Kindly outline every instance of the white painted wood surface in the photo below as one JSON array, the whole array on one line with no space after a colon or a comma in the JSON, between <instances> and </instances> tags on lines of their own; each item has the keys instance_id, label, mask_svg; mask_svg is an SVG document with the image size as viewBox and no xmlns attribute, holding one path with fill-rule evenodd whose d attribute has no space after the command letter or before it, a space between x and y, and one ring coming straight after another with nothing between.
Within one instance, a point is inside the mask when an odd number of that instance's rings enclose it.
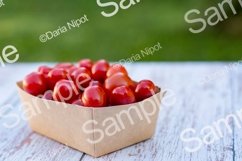
<instances>
[{"instance_id":1,"label":"white painted wood surface","mask_svg":"<svg viewBox=\"0 0 242 161\"><path fill-rule=\"evenodd\" d=\"M203 146L197 152L191 153L186 152L184 148L190 145L180 140L180 135L183 130L187 128L194 128L199 133L202 128L208 125L212 125L217 120L225 117L229 114L233 114L238 110L242 109L242 67L240 66L234 69L228 71L223 74L217 75L215 79L210 81L205 84L201 84L201 80L206 76L213 76L215 73L222 72L226 63L139 63L137 64L127 65L128 70L134 79L138 80L145 79L151 79L163 89L168 89L176 94L174 97L166 97L162 105L156 131L155 136L151 139L96 159L32 132L27 123L22 120L16 128L8 129L4 127L4 123L8 123L16 119L12 117L0 117L0 161L61 161L137 161L235 161L242 161L242 129L236 127L233 121L229 122L233 129L231 135L226 128L221 128L225 136L212 144ZM0 69L0 113L8 114L12 113L21 114L20 104L18 96L16 92L15 82L22 79L29 72L36 69L39 64L14 64ZM6 108L7 104L12 105L12 108Z\"/></svg>"}]
</instances>

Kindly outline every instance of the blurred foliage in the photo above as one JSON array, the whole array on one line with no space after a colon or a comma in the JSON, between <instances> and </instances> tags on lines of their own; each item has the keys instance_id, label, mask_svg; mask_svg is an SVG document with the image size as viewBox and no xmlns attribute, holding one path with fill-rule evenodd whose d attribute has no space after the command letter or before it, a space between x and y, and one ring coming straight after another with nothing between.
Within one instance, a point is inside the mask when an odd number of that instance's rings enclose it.
<instances>
[{"instance_id":1,"label":"blurred foliage","mask_svg":"<svg viewBox=\"0 0 242 161\"><path fill-rule=\"evenodd\" d=\"M201 15L195 17L203 17L204 11L211 6L217 6L218 0L214 1L202 0L203 1L187 0L176 0L170 1L152 0L146 1L142 0L137 5L133 6L126 10L121 10L114 16L110 18L102 17L101 12L107 8L102 8L97 5L96 0L92 1L67 1L65 0L51 1L44 0L40 1L35 0L11 1L2 0L6 5L0 8L0 49L9 44L16 46L21 56L19 61L76 61L82 58L87 58L98 59L103 58L114 61L127 58L147 47L150 47L160 42L163 48L152 56L148 56L142 59L142 61L212 61L228 61L241 59L242 44L241 43L242 29L241 27L242 23L241 14L233 15L228 7L229 18L215 26L208 26L205 31L199 34L192 34L188 29L193 26L185 22L184 15L188 10L195 8L201 10ZM39 42L39 36L49 31L52 31L72 20L82 17L85 13L89 19L89 22L71 30L63 34L44 43ZM240 4L236 3L237 11L241 10ZM107 2L112 0L102 0L102 2Z\"/></svg>"}]
</instances>

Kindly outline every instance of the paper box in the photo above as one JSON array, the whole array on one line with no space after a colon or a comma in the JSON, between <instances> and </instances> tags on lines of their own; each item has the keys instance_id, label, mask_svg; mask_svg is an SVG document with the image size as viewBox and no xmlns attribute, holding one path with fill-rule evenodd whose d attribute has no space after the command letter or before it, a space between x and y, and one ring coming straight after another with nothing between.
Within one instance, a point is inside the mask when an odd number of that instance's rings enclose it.
<instances>
[{"instance_id":1,"label":"paper box","mask_svg":"<svg viewBox=\"0 0 242 161\"><path fill-rule=\"evenodd\" d=\"M127 105L98 108L83 107L64 103L46 100L30 95L22 89L22 82L17 83L19 93L24 109L24 113L32 129L36 132L73 148L86 153L95 157L98 157L123 148L150 138L154 134L162 96L161 92L141 102Z\"/></svg>"}]
</instances>

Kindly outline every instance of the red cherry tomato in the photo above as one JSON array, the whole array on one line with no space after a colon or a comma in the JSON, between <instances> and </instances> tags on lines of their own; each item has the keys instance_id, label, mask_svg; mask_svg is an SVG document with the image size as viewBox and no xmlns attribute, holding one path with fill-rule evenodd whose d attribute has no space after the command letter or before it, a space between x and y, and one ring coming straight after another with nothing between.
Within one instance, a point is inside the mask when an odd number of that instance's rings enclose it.
<instances>
[{"instance_id":1,"label":"red cherry tomato","mask_svg":"<svg viewBox=\"0 0 242 161\"><path fill-rule=\"evenodd\" d=\"M80 67L72 71L72 73L70 73L71 78L74 80L76 79L76 76L82 73L86 73L87 74L91 77L91 71L88 69L84 67Z\"/></svg>"},{"instance_id":2,"label":"red cherry tomato","mask_svg":"<svg viewBox=\"0 0 242 161\"><path fill-rule=\"evenodd\" d=\"M105 91L102 87L98 86L91 86L87 87L84 91L84 92L82 96L82 101L84 105L84 106L91 107L101 107L106 106L106 101L107 97Z\"/></svg>"},{"instance_id":3,"label":"red cherry tomato","mask_svg":"<svg viewBox=\"0 0 242 161\"><path fill-rule=\"evenodd\" d=\"M80 95L76 101L75 99L72 103L72 104L82 106L84 106L83 101L82 103L81 96L83 95Z\"/></svg>"},{"instance_id":4,"label":"red cherry tomato","mask_svg":"<svg viewBox=\"0 0 242 161\"><path fill-rule=\"evenodd\" d=\"M106 76L107 74L107 77L109 77L117 73L122 73L126 75L128 75L128 73L124 66L123 66L119 64L115 64L111 66L107 72Z\"/></svg>"},{"instance_id":5,"label":"red cherry tomato","mask_svg":"<svg viewBox=\"0 0 242 161\"><path fill-rule=\"evenodd\" d=\"M36 72L33 72L31 73L24 78L23 83L23 89L30 94L35 96L43 94L47 89L47 88L46 84L45 79L41 74Z\"/></svg>"},{"instance_id":6,"label":"red cherry tomato","mask_svg":"<svg viewBox=\"0 0 242 161\"><path fill-rule=\"evenodd\" d=\"M48 77L48 73L53 69L47 66L41 66L38 68L38 72L44 76L46 79Z\"/></svg>"},{"instance_id":7,"label":"red cherry tomato","mask_svg":"<svg viewBox=\"0 0 242 161\"><path fill-rule=\"evenodd\" d=\"M92 80L90 71L87 69L83 67L79 68L73 72L72 71L71 78L74 82L78 88L79 90L83 91L84 89L85 88L89 86L89 84L91 81Z\"/></svg>"},{"instance_id":8,"label":"red cherry tomato","mask_svg":"<svg viewBox=\"0 0 242 161\"><path fill-rule=\"evenodd\" d=\"M84 67L88 69L89 70L91 70L93 63L90 59L84 59L80 61L79 60L78 67Z\"/></svg>"},{"instance_id":9,"label":"red cherry tomato","mask_svg":"<svg viewBox=\"0 0 242 161\"><path fill-rule=\"evenodd\" d=\"M84 73L82 73L78 75L77 76L75 80L75 83L79 90L84 91L85 88L88 87L90 82L91 82L91 78L88 74Z\"/></svg>"},{"instance_id":10,"label":"red cherry tomato","mask_svg":"<svg viewBox=\"0 0 242 161\"><path fill-rule=\"evenodd\" d=\"M57 82L54 88L53 97L55 101L70 103L71 103L78 98L79 93L73 81L66 80L62 80L58 82Z\"/></svg>"},{"instance_id":11,"label":"red cherry tomato","mask_svg":"<svg viewBox=\"0 0 242 161\"><path fill-rule=\"evenodd\" d=\"M103 87L103 85L98 81L92 80L89 84L89 86L98 86Z\"/></svg>"},{"instance_id":12,"label":"red cherry tomato","mask_svg":"<svg viewBox=\"0 0 242 161\"><path fill-rule=\"evenodd\" d=\"M117 73L115 74L110 77L106 79L104 84L105 88L109 91L111 91L115 88L121 86L126 86L131 88L132 90L134 87L134 82L126 75L122 73Z\"/></svg>"},{"instance_id":13,"label":"red cherry tomato","mask_svg":"<svg viewBox=\"0 0 242 161\"><path fill-rule=\"evenodd\" d=\"M134 93L129 87L125 86L121 86L119 87L118 87L114 89L113 90L110 95L110 101L111 105L122 105L134 103L136 101Z\"/></svg>"},{"instance_id":14,"label":"red cherry tomato","mask_svg":"<svg viewBox=\"0 0 242 161\"><path fill-rule=\"evenodd\" d=\"M66 69L69 75L71 75L74 71L78 69L78 67L74 66L70 67L72 68Z\"/></svg>"},{"instance_id":15,"label":"red cherry tomato","mask_svg":"<svg viewBox=\"0 0 242 161\"><path fill-rule=\"evenodd\" d=\"M55 68L49 72L48 77L48 84L49 88L53 90L56 83L61 80L63 79L67 79L67 73L64 69L60 68Z\"/></svg>"},{"instance_id":16,"label":"red cherry tomato","mask_svg":"<svg viewBox=\"0 0 242 161\"><path fill-rule=\"evenodd\" d=\"M135 92L136 99L139 101L141 101L145 99L150 97L155 94L156 90L156 87L152 81L148 80L144 80L140 81L136 87Z\"/></svg>"},{"instance_id":17,"label":"red cherry tomato","mask_svg":"<svg viewBox=\"0 0 242 161\"><path fill-rule=\"evenodd\" d=\"M101 82L105 82L104 81L106 78L106 74L109 68L109 63L106 61L104 60L100 60L98 61L93 65L92 70L92 75L93 79Z\"/></svg>"},{"instance_id":18,"label":"red cherry tomato","mask_svg":"<svg viewBox=\"0 0 242 161\"><path fill-rule=\"evenodd\" d=\"M42 98L48 100L53 100L53 91L49 90L45 92Z\"/></svg>"},{"instance_id":19,"label":"red cherry tomato","mask_svg":"<svg viewBox=\"0 0 242 161\"><path fill-rule=\"evenodd\" d=\"M71 63L65 62L67 63L60 63L55 66L55 68L69 69L73 67L74 65Z\"/></svg>"}]
</instances>

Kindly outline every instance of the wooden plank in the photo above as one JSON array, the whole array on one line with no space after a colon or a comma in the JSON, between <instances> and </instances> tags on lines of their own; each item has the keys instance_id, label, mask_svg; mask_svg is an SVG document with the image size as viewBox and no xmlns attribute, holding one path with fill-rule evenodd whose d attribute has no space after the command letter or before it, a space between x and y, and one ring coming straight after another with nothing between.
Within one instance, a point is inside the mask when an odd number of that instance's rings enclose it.
<instances>
[{"instance_id":1,"label":"wooden plank","mask_svg":"<svg viewBox=\"0 0 242 161\"><path fill-rule=\"evenodd\" d=\"M233 140L232 135L226 134L223 138L208 146L204 146L198 151L194 153L189 153L184 150L185 144L180 139L180 135L183 130L187 128L194 128L199 133L202 128L213 123L215 121L226 116L227 114L231 112L231 100L230 79L229 74L226 74L222 77L212 81L204 85L201 85L202 78L208 74L211 75L222 68L225 64L175 63L169 64L136 64L131 70L135 78L149 78L153 80L162 87L170 87L176 94L177 102L171 107L162 107L160 114L158 125L155 136L150 140L138 144L96 159L87 155L84 156L83 161L131 161L148 161L153 160L166 161L171 160L188 161L186 160L196 161L233 160Z\"/></svg>"},{"instance_id":2,"label":"wooden plank","mask_svg":"<svg viewBox=\"0 0 242 161\"><path fill-rule=\"evenodd\" d=\"M11 123L16 122L16 118L12 117L5 118L0 118L0 160L3 161L10 161L8 160L15 161L24 161L28 160L30 161L34 160L36 161L41 160L45 160L74 161L79 161L83 154L66 146L51 140L45 137L32 132L32 131L27 124L27 122L22 120L19 123L16 127L9 129L4 126L3 123ZM10 100L5 94L5 99L9 101L4 103L12 104L12 108L5 110L6 106L2 105L0 109L5 111L4 116L11 114L14 114L20 118L22 115L22 111L20 108L20 103L15 88L15 82L21 79L28 73L36 68L38 64L31 64L27 65L21 64L12 65L10 71L17 71L16 74L6 78L4 81L6 81L8 85L3 87L4 91L0 91L3 95L9 91L15 91L13 96Z\"/></svg>"},{"instance_id":3,"label":"wooden plank","mask_svg":"<svg viewBox=\"0 0 242 161\"><path fill-rule=\"evenodd\" d=\"M35 64L27 65L15 64L11 64L13 65L9 65L1 69L0 70L0 76L1 74L0 81L1 84L0 89L0 98L1 98L0 102L0 106L4 104L7 104L9 100L15 94L16 96L16 82L23 78L24 76L32 70L36 68L36 66Z\"/></svg>"},{"instance_id":4,"label":"wooden plank","mask_svg":"<svg viewBox=\"0 0 242 161\"><path fill-rule=\"evenodd\" d=\"M242 127L242 66L240 63L240 66L236 66L238 67L233 70L232 76L233 96L232 94L234 113L238 115L237 116L238 120L240 117L240 124ZM234 154L235 152L234 160L237 161L241 161L242 159L242 128L238 126L237 127L235 123L234 126ZM240 111L239 114L236 112Z\"/></svg>"}]
</instances>

